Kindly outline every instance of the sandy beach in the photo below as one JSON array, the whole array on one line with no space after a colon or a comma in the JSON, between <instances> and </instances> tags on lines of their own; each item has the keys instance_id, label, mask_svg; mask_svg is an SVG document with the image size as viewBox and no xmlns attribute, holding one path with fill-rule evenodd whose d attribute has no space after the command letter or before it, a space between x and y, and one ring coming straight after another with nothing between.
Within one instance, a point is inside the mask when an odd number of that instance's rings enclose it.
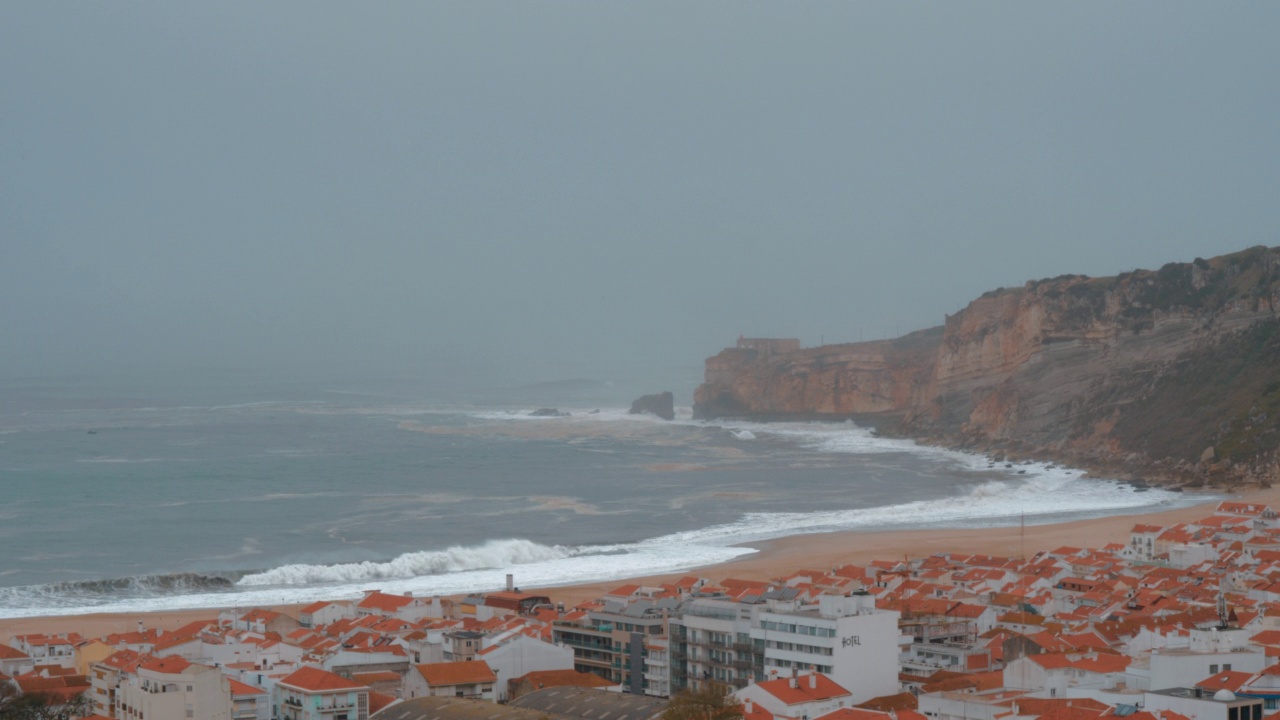
<instances>
[{"instance_id":1,"label":"sandy beach","mask_svg":"<svg viewBox=\"0 0 1280 720\"><path fill-rule=\"evenodd\" d=\"M942 552L1020 557L1063 546L1099 547L1109 543L1128 543L1130 529L1136 523L1168 525L1200 519L1211 513L1216 501L1207 501L1203 504L1162 512L1112 516L1057 524L1027 525L1024 532L1018 525L978 529L909 530L881 532L853 531L799 535L750 544L760 551L725 563L672 574L550 588L521 588L527 592L541 592L569 606L594 598L626 582L654 586L691 574L719 580L728 577L765 580L805 569L824 570L850 563L860 564L879 559L916 558ZM199 609L153 613L118 613L7 619L0 619L0 641L7 642L12 636L33 633L53 634L75 632L88 637L135 630L140 622L149 627L174 629L194 620L216 618L219 609ZM1280 505L1280 488L1245 491L1234 496L1237 500ZM273 608L295 615L299 606L278 606Z\"/></svg>"}]
</instances>

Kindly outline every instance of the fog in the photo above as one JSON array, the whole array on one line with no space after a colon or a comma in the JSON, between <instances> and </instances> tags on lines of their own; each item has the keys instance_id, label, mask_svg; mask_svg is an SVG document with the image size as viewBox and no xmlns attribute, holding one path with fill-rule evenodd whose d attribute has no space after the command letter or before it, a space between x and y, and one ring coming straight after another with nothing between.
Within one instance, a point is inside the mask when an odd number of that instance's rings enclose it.
<instances>
[{"instance_id":1,"label":"fog","mask_svg":"<svg viewBox=\"0 0 1280 720\"><path fill-rule=\"evenodd\" d=\"M807 344L877 338L934 325L985 290L1064 273L1103 275L1279 242L1280 5L1232 3L516 3L117 3L5 3L0 16L0 377L231 369L334 378L463 374L500 384L643 373L683 377L740 334L799 337Z\"/></svg>"}]
</instances>

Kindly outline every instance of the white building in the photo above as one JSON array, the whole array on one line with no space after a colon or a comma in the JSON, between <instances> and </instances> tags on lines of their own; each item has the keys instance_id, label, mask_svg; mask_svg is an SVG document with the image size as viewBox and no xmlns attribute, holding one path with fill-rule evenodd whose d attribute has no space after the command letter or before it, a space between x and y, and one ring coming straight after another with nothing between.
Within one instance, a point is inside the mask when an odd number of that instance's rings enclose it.
<instances>
[{"instance_id":1,"label":"white building","mask_svg":"<svg viewBox=\"0 0 1280 720\"><path fill-rule=\"evenodd\" d=\"M814 670L825 675L850 692L853 704L898 692L899 613L875 608L873 596L863 593L821 596L816 604L804 604L790 588L780 591L771 591L747 602L718 598L696 599L681 607L680 617L671 619L672 692L709 681L722 682L742 689L749 683L789 677L793 670Z\"/></svg>"},{"instance_id":2,"label":"white building","mask_svg":"<svg viewBox=\"0 0 1280 720\"><path fill-rule=\"evenodd\" d=\"M505 703L508 699L508 684L510 680L522 677L530 672L553 670L574 670L574 650L562 645L556 645L524 635L516 635L501 644L492 645L481 650L478 657L491 668L495 676L494 700Z\"/></svg>"},{"instance_id":3,"label":"white building","mask_svg":"<svg viewBox=\"0 0 1280 720\"><path fill-rule=\"evenodd\" d=\"M114 716L123 720L141 720L149 718L192 718L196 720L231 720L231 690L229 682L217 668L193 663L175 655L159 659L149 658L138 663L132 673L125 673L120 676L119 686L115 689Z\"/></svg>"},{"instance_id":4,"label":"white building","mask_svg":"<svg viewBox=\"0 0 1280 720\"><path fill-rule=\"evenodd\" d=\"M265 690L233 679L227 678L230 685L231 711L231 720L271 720L271 709L270 696Z\"/></svg>"},{"instance_id":5,"label":"white building","mask_svg":"<svg viewBox=\"0 0 1280 720\"><path fill-rule=\"evenodd\" d=\"M273 691L274 716L280 720L368 720L369 712L368 688L362 685L319 668L307 666L301 668L275 683Z\"/></svg>"},{"instance_id":6,"label":"white building","mask_svg":"<svg viewBox=\"0 0 1280 720\"><path fill-rule=\"evenodd\" d=\"M1221 690L1214 694L1201 691L1197 688L1187 688L1183 687L1147 692L1144 696L1144 709L1151 712L1166 710L1174 712L1196 720L1262 720L1264 711L1262 698L1238 697L1228 690Z\"/></svg>"},{"instance_id":7,"label":"white building","mask_svg":"<svg viewBox=\"0 0 1280 720\"><path fill-rule=\"evenodd\" d=\"M1205 678L1221 671L1232 670L1247 672L1259 672L1266 666L1265 654L1262 648L1248 644L1249 631L1240 629L1190 630L1189 646L1185 648L1173 648L1153 649L1150 656L1151 678L1151 690L1158 691L1163 689L1191 687Z\"/></svg>"},{"instance_id":8,"label":"white building","mask_svg":"<svg viewBox=\"0 0 1280 720\"><path fill-rule=\"evenodd\" d=\"M404 686L404 696L409 699L419 697L458 697L494 701L495 697L494 686L497 679L491 668L483 661L474 661L450 662L416 665L411 668L405 679Z\"/></svg>"},{"instance_id":9,"label":"white building","mask_svg":"<svg viewBox=\"0 0 1280 720\"><path fill-rule=\"evenodd\" d=\"M849 691L821 673L809 672L802 675L798 673L792 676L749 685L734 693L741 702L757 705L772 713L776 717L793 718L797 720L809 720L853 704Z\"/></svg>"}]
</instances>

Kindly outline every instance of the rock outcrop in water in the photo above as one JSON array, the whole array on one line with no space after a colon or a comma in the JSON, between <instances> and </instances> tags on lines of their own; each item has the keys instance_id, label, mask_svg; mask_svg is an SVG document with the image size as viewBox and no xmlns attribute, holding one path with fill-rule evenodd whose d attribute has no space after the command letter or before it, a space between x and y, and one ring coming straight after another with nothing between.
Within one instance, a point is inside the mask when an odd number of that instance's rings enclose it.
<instances>
[{"instance_id":1,"label":"rock outcrop in water","mask_svg":"<svg viewBox=\"0 0 1280 720\"><path fill-rule=\"evenodd\" d=\"M1279 480L1280 403L1280 248L1255 247L1235 254L1105 278L1068 275L986 293L938 327L891 340L800 349L795 341L745 340L707 360L705 382L695 391L695 418L734 416L768 419L857 417L875 424L882 432L912 436L940 444L1069 462L1124 477L1162 478L1179 484L1265 482Z\"/></svg>"},{"instance_id":2,"label":"rock outcrop in water","mask_svg":"<svg viewBox=\"0 0 1280 720\"><path fill-rule=\"evenodd\" d=\"M649 413L668 421L673 420L675 416L674 409L674 397L672 392L665 391L657 394L644 395L633 402L629 410L629 414L640 414Z\"/></svg>"}]
</instances>

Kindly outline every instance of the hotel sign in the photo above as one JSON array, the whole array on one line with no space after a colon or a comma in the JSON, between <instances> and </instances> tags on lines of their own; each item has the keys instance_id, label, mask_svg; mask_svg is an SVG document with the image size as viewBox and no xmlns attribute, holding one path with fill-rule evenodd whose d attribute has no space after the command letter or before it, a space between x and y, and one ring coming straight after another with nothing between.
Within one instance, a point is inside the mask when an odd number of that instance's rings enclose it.
<instances>
[{"instance_id":1,"label":"hotel sign","mask_svg":"<svg viewBox=\"0 0 1280 720\"><path fill-rule=\"evenodd\" d=\"M842 647L860 646L861 644L859 635L853 635L842 638Z\"/></svg>"}]
</instances>

